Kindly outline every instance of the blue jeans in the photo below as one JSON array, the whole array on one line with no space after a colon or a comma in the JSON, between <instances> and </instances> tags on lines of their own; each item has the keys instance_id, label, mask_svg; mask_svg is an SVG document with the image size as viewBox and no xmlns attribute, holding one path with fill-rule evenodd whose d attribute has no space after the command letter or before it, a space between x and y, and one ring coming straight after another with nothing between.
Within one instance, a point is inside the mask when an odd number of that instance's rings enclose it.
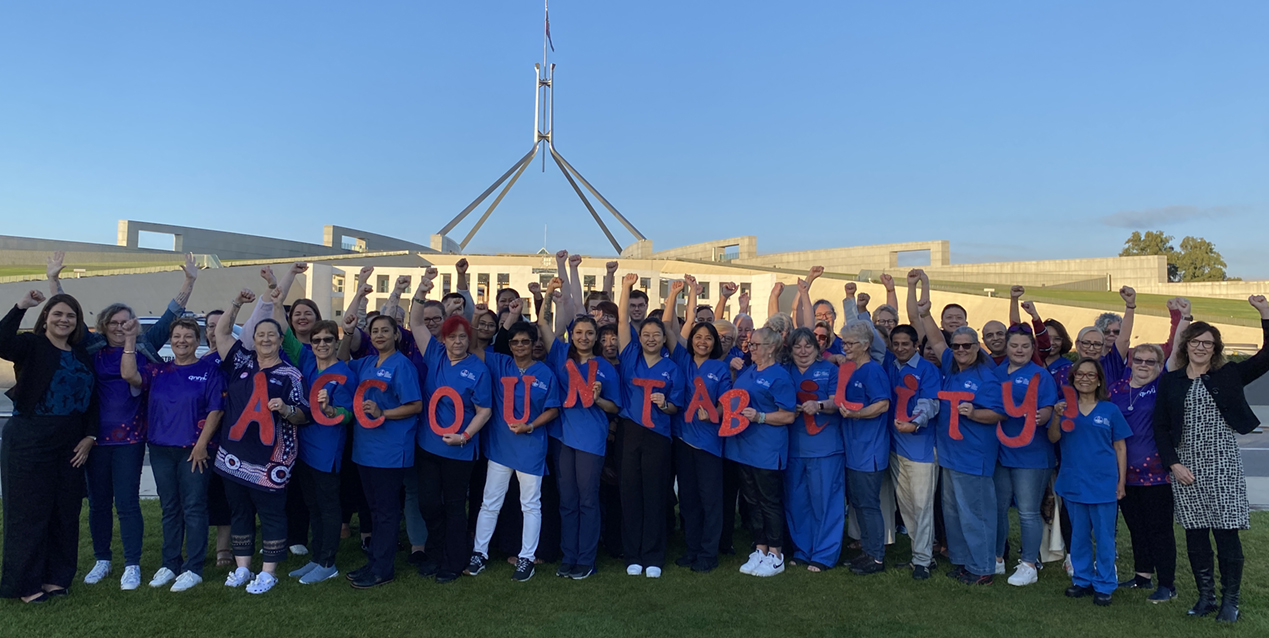
<instances>
[{"instance_id":1,"label":"blue jeans","mask_svg":"<svg viewBox=\"0 0 1269 638\"><path fill-rule=\"evenodd\" d=\"M1064 500L1064 505L1071 521L1072 535L1070 554L1073 571L1073 583L1078 586L1091 587L1099 594L1112 594L1117 586L1115 566L1116 558L1115 538L1118 513L1117 503L1093 504L1082 504Z\"/></svg>"},{"instance_id":2,"label":"blue jeans","mask_svg":"<svg viewBox=\"0 0 1269 638\"><path fill-rule=\"evenodd\" d=\"M879 561L884 559L885 537L885 523L881 508L880 491L889 468L871 472L848 469L846 473L848 497L851 504L859 514L861 520L859 525L861 546L865 554Z\"/></svg>"},{"instance_id":3,"label":"blue jeans","mask_svg":"<svg viewBox=\"0 0 1269 638\"><path fill-rule=\"evenodd\" d=\"M208 546L208 513L207 504L208 484L212 470L210 465L203 471L191 470L191 463L187 461L192 448L151 445L149 447L151 465L162 511L163 544L162 549L162 565L177 574L189 571L201 576ZM182 544L187 552L182 562Z\"/></svg>"},{"instance_id":4,"label":"blue jeans","mask_svg":"<svg viewBox=\"0 0 1269 638\"><path fill-rule=\"evenodd\" d=\"M86 467L89 507L89 524L95 559L101 561L112 561L113 511L117 511L126 566L139 565L142 554L143 524L139 502L140 481L145 450L144 442L124 445L101 445L92 447Z\"/></svg>"},{"instance_id":5,"label":"blue jeans","mask_svg":"<svg viewBox=\"0 0 1269 638\"><path fill-rule=\"evenodd\" d=\"M1048 468L1009 468L998 464L993 477L996 491L997 518L995 551L998 558L1003 556L1010 525L1008 515L1011 500L1016 502L1019 517L1021 538L1020 557L1023 562L1034 565L1038 560L1043 528L1040 510L1052 470Z\"/></svg>"},{"instance_id":6,"label":"blue jeans","mask_svg":"<svg viewBox=\"0 0 1269 638\"><path fill-rule=\"evenodd\" d=\"M993 477L968 474L942 467L942 493L944 518L949 558L953 564L962 566L975 576L993 575L995 571L996 497Z\"/></svg>"}]
</instances>

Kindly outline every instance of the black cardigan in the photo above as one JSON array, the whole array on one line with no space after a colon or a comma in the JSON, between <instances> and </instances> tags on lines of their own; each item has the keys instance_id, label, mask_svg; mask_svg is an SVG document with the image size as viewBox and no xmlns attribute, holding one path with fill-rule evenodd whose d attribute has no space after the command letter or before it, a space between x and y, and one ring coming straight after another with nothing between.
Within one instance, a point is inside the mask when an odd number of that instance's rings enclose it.
<instances>
[{"instance_id":1,"label":"black cardigan","mask_svg":"<svg viewBox=\"0 0 1269 638\"><path fill-rule=\"evenodd\" d=\"M1269 371L1269 347L1262 346L1261 350L1245 361L1226 364L1199 377L1213 398L1224 420L1232 429L1241 434L1251 433L1260 423L1246 400L1244 387ZM1165 469L1180 462L1176 449L1182 443L1185 399L1193 381L1189 378L1185 369L1164 373L1160 380L1153 417L1154 435L1162 464ZM1265 343L1269 346L1269 320L1262 319Z\"/></svg>"},{"instance_id":2,"label":"black cardigan","mask_svg":"<svg viewBox=\"0 0 1269 638\"><path fill-rule=\"evenodd\" d=\"M36 407L45 395L52 380L59 368L62 351L52 344L45 336L32 333L17 333L25 312L15 305L0 321L0 357L13 362L17 380L15 386L7 391L6 395L12 400L18 413L28 415L34 414ZM88 411L82 415L84 437L96 434L98 424L97 395L93 390ZM95 368L82 342L73 346L72 352L90 372Z\"/></svg>"}]
</instances>

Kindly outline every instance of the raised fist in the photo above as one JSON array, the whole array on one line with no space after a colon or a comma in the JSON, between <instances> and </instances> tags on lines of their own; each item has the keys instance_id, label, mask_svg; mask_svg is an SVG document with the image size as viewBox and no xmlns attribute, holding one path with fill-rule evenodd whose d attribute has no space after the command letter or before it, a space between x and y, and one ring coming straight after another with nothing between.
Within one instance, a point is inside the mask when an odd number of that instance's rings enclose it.
<instances>
[{"instance_id":1,"label":"raised fist","mask_svg":"<svg viewBox=\"0 0 1269 638\"><path fill-rule=\"evenodd\" d=\"M466 274L469 266L468 260L466 258L462 258L456 262L455 267L458 275L462 276Z\"/></svg>"},{"instance_id":2,"label":"raised fist","mask_svg":"<svg viewBox=\"0 0 1269 638\"><path fill-rule=\"evenodd\" d=\"M1013 285L1010 289L1010 297L1013 299L1017 299L1023 296L1025 292L1025 288L1020 285Z\"/></svg>"},{"instance_id":3,"label":"raised fist","mask_svg":"<svg viewBox=\"0 0 1269 638\"><path fill-rule=\"evenodd\" d=\"M884 288L888 292L893 292L895 289L895 285L893 277L888 274L884 273L880 275L880 281Z\"/></svg>"}]
</instances>

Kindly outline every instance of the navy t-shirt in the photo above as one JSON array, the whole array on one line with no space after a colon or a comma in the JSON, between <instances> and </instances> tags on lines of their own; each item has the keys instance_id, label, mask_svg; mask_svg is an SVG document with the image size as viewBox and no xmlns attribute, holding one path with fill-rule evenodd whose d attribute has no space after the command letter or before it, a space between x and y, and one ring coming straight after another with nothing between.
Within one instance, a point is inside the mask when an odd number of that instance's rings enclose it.
<instances>
[{"instance_id":1,"label":"navy t-shirt","mask_svg":"<svg viewBox=\"0 0 1269 638\"><path fill-rule=\"evenodd\" d=\"M547 427L539 427L528 433L518 434L512 431L506 417L509 411L511 418L531 423L547 409L560 407L561 401L559 384L548 366L540 362L534 362L521 373L513 357L497 353L487 353L484 358L494 386L494 411L488 425L482 431L483 450L489 460L517 471L538 476L546 475ZM525 390L531 376L527 415L525 408ZM508 394L504 380L512 381L512 391Z\"/></svg>"},{"instance_id":2,"label":"navy t-shirt","mask_svg":"<svg viewBox=\"0 0 1269 638\"><path fill-rule=\"evenodd\" d=\"M724 443L724 457L749 466L764 469L782 470L787 466L789 435L787 427L762 423L752 422L742 432L726 439ZM736 378L732 388L746 390L750 398L748 406L759 412L771 413L781 410L793 411L796 407L796 391L787 371L782 365L774 364L758 371L757 366L747 366Z\"/></svg>"},{"instance_id":3,"label":"navy t-shirt","mask_svg":"<svg viewBox=\"0 0 1269 638\"><path fill-rule=\"evenodd\" d=\"M205 357L187 366L179 366L174 361L148 365L145 370L147 396L148 440L151 445L179 447L193 447L201 435L209 413L223 410L224 378L219 368Z\"/></svg>"},{"instance_id":4,"label":"navy t-shirt","mask_svg":"<svg viewBox=\"0 0 1269 638\"><path fill-rule=\"evenodd\" d=\"M302 373L296 368L284 363L265 369L260 368L254 355L236 341L220 366L226 382L225 414L221 431L221 443L215 461L215 470L225 478L256 489L272 492L285 489L298 452L297 428L267 407L269 399L279 398L286 404L308 414L309 408Z\"/></svg>"}]
</instances>

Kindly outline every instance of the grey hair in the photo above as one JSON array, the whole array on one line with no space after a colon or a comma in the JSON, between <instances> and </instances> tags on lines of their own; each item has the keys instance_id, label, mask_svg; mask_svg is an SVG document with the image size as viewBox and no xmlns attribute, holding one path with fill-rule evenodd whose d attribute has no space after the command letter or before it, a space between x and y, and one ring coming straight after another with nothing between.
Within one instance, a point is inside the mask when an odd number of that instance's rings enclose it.
<instances>
[{"instance_id":1,"label":"grey hair","mask_svg":"<svg viewBox=\"0 0 1269 638\"><path fill-rule=\"evenodd\" d=\"M781 312L769 317L764 327L773 330L783 336L791 332L794 328L793 322L791 316L786 313Z\"/></svg>"},{"instance_id":2,"label":"grey hair","mask_svg":"<svg viewBox=\"0 0 1269 638\"><path fill-rule=\"evenodd\" d=\"M1122 323L1123 319L1121 315L1111 312L1107 312L1099 315L1095 321L1094 326L1105 335L1108 327L1114 323Z\"/></svg>"},{"instance_id":3,"label":"grey hair","mask_svg":"<svg viewBox=\"0 0 1269 638\"><path fill-rule=\"evenodd\" d=\"M895 307L887 304L883 304L875 309L873 312L874 322L877 313L882 312L888 312L893 315L897 323L899 317L899 313Z\"/></svg>"},{"instance_id":4,"label":"grey hair","mask_svg":"<svg viewBox=\"0 0 1269 638\"><path fill-rule=\"evenodd\" d=\"M874 336L873 330L871 324L862 321L845 326L841 331L841 335L843 339L849 336L856 337L860 344L870 350Z\"/></svg>"},{"instance_id":5,"label":"grey hair","mask_svg":"<svg viewBox=\"0 0 1269 638\"><path fill-rule=\"evenodd\" d=\"M1160 346L1156 344L1141 344L1135 347L1134 352L1149 351L1155 354L1161 367L1166 366L1165 354Z\"/></svg>"},{"instance_id":6,"label":"grey hair","mask_svg":"<svg viewBox=\"0 0 1269 638\"><path fill-rule=\"evenodd\" d=\"M107 307L98 314L95 326L97 333L104 335L108 324L113 316L122 311L127 311L129 315L129 319L135 318L135 314L132 308L126 304L122 303L113 303Z\"/></svg>"},{"instance_id":7,"label":"grey hair","mask_svg":"<svg viewBox=\"0 0 1269 638\"><path fill-rule=\"evenodd\" d=\"M952 332L950 338L951 338L961 335L968 335L971 339L971 343L980 344L978 333L976 330L969 326L962 326ZM949 340L950 345L950 339Z\"/></svg>"},{"instance_id":8,"label":"grey hair","mask_svg":"<svg viewBox=\"0 0 1269 638\"><path fill-rule=\"evenodd\" d=\"M764 327L754 331L750 343L760 343L765 344L770 343L774 345L773 354L773 360L778 363L785 360L786 352L786 346L782 336L779 332L768 327Z\"/></svg>"}]
</instances>

